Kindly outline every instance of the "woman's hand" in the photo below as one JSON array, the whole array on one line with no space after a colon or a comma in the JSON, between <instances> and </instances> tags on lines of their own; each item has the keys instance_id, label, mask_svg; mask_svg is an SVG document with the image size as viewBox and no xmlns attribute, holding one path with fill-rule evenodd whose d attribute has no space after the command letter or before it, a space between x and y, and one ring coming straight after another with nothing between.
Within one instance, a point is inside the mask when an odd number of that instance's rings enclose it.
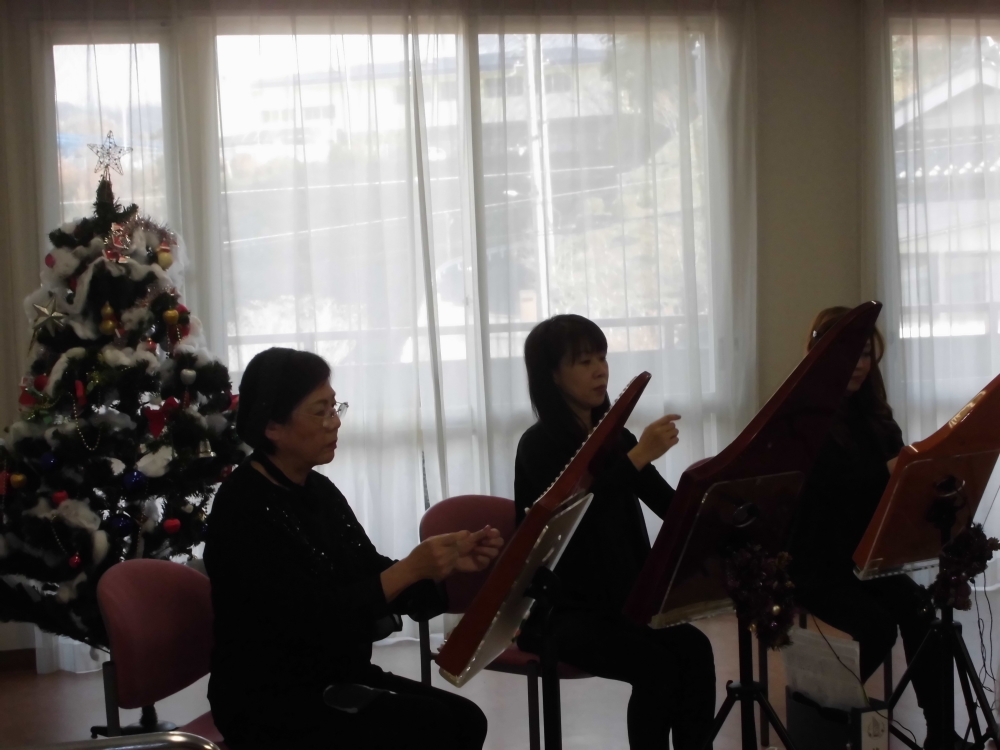
<instances>
[{"instance_id":1,"label":"woman's hand","mask_svg":"<svg viewBox=\"0 0 1000 750\"><path fill-rule=\"evenodd\" d=\"M404 561L410 569L416 580L429 579L436 581L443 580L456 570L467 572L475 572L485 569L497 555L503 543L498 530L488 527L476 532L462 531L430 537L417 546Z\"/></svg>"},{"instance_id":2,"label":"woman's hand","mask_svg":"<svg viewBox=\"0 0 1000 750\"><path fill-rule=\"evenodd\" d=\"M679 431L675 423L681 416L674 414L669 414L648 425L642 433L637 445L629 452L628 456L637 470L642 470L650 463L663 455L679 442Z\"/></svg>"},{"instance_id":3,"label":"woman's hand","mask_svg":"<svg viewBox=\"0 0 1000 750\"><path fill-rule=\"evenodd\" d=\"M498 555L504 541L498 529L486 527L476 533L460 532L469 536L461 546L469 546L469 551L459 556L454 569L463 572L478 572L484 570Z\"/></svg>"}]
</instances>

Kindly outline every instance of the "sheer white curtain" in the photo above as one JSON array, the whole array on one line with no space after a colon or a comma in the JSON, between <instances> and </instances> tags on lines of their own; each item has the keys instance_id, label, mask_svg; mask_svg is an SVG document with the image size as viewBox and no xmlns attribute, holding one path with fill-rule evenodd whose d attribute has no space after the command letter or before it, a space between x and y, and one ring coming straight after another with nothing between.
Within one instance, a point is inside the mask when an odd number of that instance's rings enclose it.
<instances>
[{"instance_id":1,"label":"sheer white curtain","mask_svg":"<svg viewBox=\"0 0 1000 750\"><path fill-rule=\"evenodd\" d=\"M932 434L1000 371L1000 15L950 14L910 3L887 3L871 0L868 5L868 128L866 224L871 257L870 274L877 296L886 302L883 322L889 343L885 367L889 396L908 443ZM979 512L980 521L988 517L1000 480L995 472ZM997 512L986 520L992 534L1000 531Z\"/></svg>"},{"instance_id":2,"label":"sheer white curtain","mask_svg":"<svg viewBox=\"0 0 1000 750\"><path fill-rule=\"evenodd\" d=\"M123 200L154 201L187 242L190 258L185 295L237 381L250 357L277 344L315 351L330 360L337 396L350 402L338 457L328 469L381 551L404 556L416 542L418 519L428 505L453 494L484 493L512 496L514 453L519 436L532 422L521 349L530 327L551 314L574 311L597 321L609 336L613 391L644 368L655 376L633 419L634 430L669 410L683 413L682 442L658 465L673 481L690 462L721 450L748 420L756 404L753 6L718 2L685 14L669 8L652 14L642 3L601 4L596 13L511 15L462 12L213 14L208 3L133 4L136 17L120 24L94 17L69 27L80 63L62 77L57 63L48 78L52 112L39 105L39 122L52 122L52 134L40 137L48 209L56 222L68 206L75 144L97 141L113 117L117 140L136 149L129 180L115 181ZM52 23L41 18L34 26L51 36L38 44L37 66L59 62ZM70 87L77 141L64 138ZM119 56L113 74L102 61Z\"/></svg>"}]
</instances>

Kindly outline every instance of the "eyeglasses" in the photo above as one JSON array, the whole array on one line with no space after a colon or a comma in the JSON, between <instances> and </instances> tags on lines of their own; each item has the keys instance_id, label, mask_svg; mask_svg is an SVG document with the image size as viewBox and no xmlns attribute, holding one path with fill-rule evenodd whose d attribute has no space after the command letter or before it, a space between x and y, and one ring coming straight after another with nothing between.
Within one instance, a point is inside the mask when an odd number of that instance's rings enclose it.
<instances>
[{"instance_id":1,"label":"eyeglasses","mask_svg":"<svg viewBox=\"0 0 1000 750\"><path fill-rule=\"evenodd\" d=\"M346 402L339 402L335 401L330 413L326 415L313 415L314 419L323 421L322 422L324 429L329 429L333 426L331 423L335 414L338 418L342 418L350 405Z\"/></svg>"}]
</instances>

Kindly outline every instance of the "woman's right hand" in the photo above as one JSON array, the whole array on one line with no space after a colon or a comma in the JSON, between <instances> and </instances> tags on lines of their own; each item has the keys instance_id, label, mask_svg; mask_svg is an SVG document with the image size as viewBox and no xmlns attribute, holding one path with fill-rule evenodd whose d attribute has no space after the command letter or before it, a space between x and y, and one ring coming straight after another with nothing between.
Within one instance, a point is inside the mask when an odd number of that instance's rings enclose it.
<instances>
[{"instance_id":1,"label":"woman's right hand","mask_svg":"<svg viewBox=\"0 0 1000 750\"><path fill-rule=\"evenodd\" d=\"M404 560L415 580L430 579L436 581L442 581L463 564L463 558L480 560L482 564L475 566L482 569L496 556L503 541L496 530L488 527L476 532L462 531L430 537L421 542Z\"/></svg>"},{"instance_id":2,"label":"woman's right hand","mask_svg":"<svg viewBox=\"0 0 1000 750\"><path fill-rule=\"evenodd\" d=\"M675 423L681 416L674 414L669 414L648 425L642 433L637 445L628 453L629 457L636 469L641 471L646 466L660 457L679 442L679 431Z\"/></svg>"}]
</instances>

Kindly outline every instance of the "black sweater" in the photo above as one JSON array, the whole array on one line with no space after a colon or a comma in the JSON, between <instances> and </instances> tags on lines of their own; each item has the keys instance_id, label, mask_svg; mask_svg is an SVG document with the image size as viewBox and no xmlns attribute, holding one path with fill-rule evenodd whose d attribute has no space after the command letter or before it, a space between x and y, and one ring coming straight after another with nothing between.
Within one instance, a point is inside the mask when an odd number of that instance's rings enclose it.
<instances>
[{"instance_id":1,"label":"black sweater","mask_svg":"<svg viewBox=\"0 0 1000 750\"><path fill-rule=\"evenodd\" d=\"M901 431L894 421L879 422L869 416L856 398L848 398L835 418L829 435L803 487L798 514L790 546L793 578L799 587L819 585L831 576L853 575L853 555L876 509L889 480L887 461L898 455L903 446Z\"/></svg>"},{"instance_id":2,"label":"black sweater","mask_svg":"<svg viewBox=\"0 0 1000 750\"><path fill-rule=\"evenodd\" d=\"M592 486L593 501L556 568L565 596L563 607L621 612L650 549L649 538L638 499L644 501L661 519L673 496L673 490L651 464L639 472L626 455L638 442L631 432L624 430ZM523 433L518 446L515 465L515 499L518 522L563 470L579 446L550 432L539 422Z\"/></svg>"},{"instance_id":3,"label":"black sweater","mask_svg":"<svg viewBox=\"0 0 1000 750\"><path fill-rule=\"evenodd\" d=\"M211 582L214 613L214 646L208 695L217 726L226 738L252 736L254 726L298 720L308 722L310 712L322 710L321 691L332 682L362 682L377 669L370 664L376 621L394 613L425 619L446 609L441 589L430 581L421 581L387 604L379 574L395 562L377 552L342 494L328 478L311 471L304 488L291 483L271 465L268 471L283 483L276 486L246 461L223 483L215 498L209 521L205 560Z\"/></svg>"}]
</instances>

